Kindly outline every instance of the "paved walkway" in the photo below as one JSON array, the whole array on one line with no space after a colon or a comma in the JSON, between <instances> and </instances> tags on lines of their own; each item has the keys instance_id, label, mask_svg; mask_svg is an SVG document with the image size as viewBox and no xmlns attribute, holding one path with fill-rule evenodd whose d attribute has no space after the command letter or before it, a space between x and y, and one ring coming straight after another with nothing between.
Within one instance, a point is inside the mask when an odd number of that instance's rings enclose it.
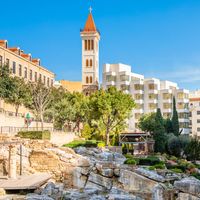
<instances>
[{"instance_id":1,"label":"paved walkway","mask_svg":"<svg viewBox=\"0 0 200 200\"><path fill-rule=\"evenodd\" d=\"M33 190L38 188L44 184L50 179L51 179L51 175L50 175L46 173L38 173L37 174L26 176L22 176L17 178L19 179L9 179L5 180L0 179L0 188L2 188L6 190Z\"/></svg>"}]
</instances>

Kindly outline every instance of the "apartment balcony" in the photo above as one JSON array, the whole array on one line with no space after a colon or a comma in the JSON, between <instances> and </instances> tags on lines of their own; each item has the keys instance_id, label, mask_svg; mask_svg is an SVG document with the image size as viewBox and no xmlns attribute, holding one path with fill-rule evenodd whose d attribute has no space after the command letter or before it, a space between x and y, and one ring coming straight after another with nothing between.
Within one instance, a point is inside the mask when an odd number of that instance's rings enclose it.
<instances>
[{"instance_id":1,"label":"apartment balcony","mask_svg":"<svg viewBox=\"0 0 200 200\"><path fill-rule=\"evenodd\" d=\"M142 99L138 99L134 100L136 104L144 104L144 100Z\"/></svg>"},{"instance_id":2,"label":"apartment balcony","mask_svg":"<svg viewBox=\"0 0 200 200\"><path fill-rule=\"evenodd\" d=\"M120 81L120 85L130 85L130 81Z\"/></svg>"},{"instance_id":3,"label":"apartment balcony","mask_svg":"<svg viewBox=\"0 0 200 200\"><path fill-rule=\"evenodd\" d=\"M184 123L190 123L190 120L185 118L179 118L179 122L184 122L182 123L186 122Z\"/></svg>"},{"instance_id":4,"label":"apartment balcony","mask_svg":"<svg viewBox=\"0 0 200 200\"><path fill-rule=\"evenodd\" d=\"M148 99L148 103L150 103L157 104L158 102L158 100L156 99Z\"/></svg>"},{"instance_id":5,"label":"apartment balcony","mask_svg":"<svg viewBox=\"0 0 200 200\"><path fill-rule=\"evenodd\" d=\"M149 108L148 111L148 113L156 113L157 111L157 109L155 108Z\"/></svg>"},{"instance_id":6,"label":"apartment balcony","mask_svg":"<svg viewBox=\"0 0 200 200\"><path fill-rule=\"evenodd\" d=\"M144 113L144 109L140 108L139 109L135 108L134 111L136 113L143 114Z\"/></svg>"},{"instance_id":7,"label":"apartment balcony","mask_svg":"<svg viewBox=\"0 0 200 200\"><path fill-rule=\"evenodd\" d=\"M108 81L107 83L106 81L106 86L116 86L116 82L114 81Z\"/></svg>"},{"instance_id":8,"label":"apartment balcony","mask_svg":"<svg viewBox=\"0 0 200 200\"><path fill-rule=\"evenodd\" d=\"M144 94L144 91L142 90L133 90L133 94Z\"/></svg>"},{"instance_id":9,"label":"apartment balcony","mask_svg":"<svg viewBox=\"0 0 200 200\"><path fill-rule=\"evenodd\" d=\"M123 90L123 93L128 94L130 94L130 91L128 90Z\"/></svg>"},{"instance_id":10,"label":"apartment balcony","mask_svg":"<svg viewBox=\"0 0 200 200\"><path fill-rule=\"evenodd\" d=\"M158 90L156 89L151 89L153 90L148 90L148 93L151 94L158 94Z\"/></svg>"},{"instance_id":11,"label":"apartment balcony","mask_svg":"<svg viewBox=\"0 0 200 200\"><path fill-rule=\"evenodd\" d=\"M188 113L191 111L189 109L183 108L177 108L177 112L180 113L185 113L183 112Z\"/></svg>"},{"instance_id":12,"label":"apartment balcony","mask_svg":"<svg viewBox=\"0 0 200 200\"><path fill-rule=\"evenodd\" d=\"M162 102L165 103L172 103L172 99L163 99Z\"/></svg>"},{"instance_id":13,"label":"apartment balcony","mask_svg":"<svg viewBox=\"0 0 200 200\"><path fill-rule=\"evenodd\" d=\"M185 98L180 98L178 99L179 98L176 99L177 103L189 103L189 99Z\"/></svg>"},{"instance_id":14,"label":"apartment balcony","mask_svg":"<svg viewBox=\"0 0 200 200\"><path fill-rule=\"evenodd\" d=\"M173 110L170 108L166 109L168 108L163 108L163 113L172 113Z\"/></svg>"},{"instance_id":15,"label":"apartment balcony","mask_svg":"<svg viewBox=\"0 0 200 200\"><path fill-rule=\"evenodd\" d=\"M179 130L182 130L181 134L184 135L189 135L191 130L190 128L183 128Z\"/></svg>"},{"instance_id":16,"label":"apartment balcony","mask_svg":"<svg viewBox=\"0 0 200 200\"><path fill-rule=\"evenodd\" d=\"M105 72L106 75L115 76L117 75L116 72L110 71L109 72Z\"/></svg>"}]
</instances>

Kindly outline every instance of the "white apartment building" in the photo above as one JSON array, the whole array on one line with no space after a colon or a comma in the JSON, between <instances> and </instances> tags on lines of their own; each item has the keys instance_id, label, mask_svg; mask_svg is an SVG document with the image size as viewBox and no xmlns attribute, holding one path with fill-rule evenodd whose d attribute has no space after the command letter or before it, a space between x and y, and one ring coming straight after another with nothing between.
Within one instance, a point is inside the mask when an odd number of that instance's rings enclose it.
<instances>
[{"instance_id":1,"label":"white apartment building","mask_svg":"<svg viewBox=\"0 0 200 200\"><path fill-rule=\"evenodd\" d=\"M190 92L189 96L190 102L190 129L192 136L196 136L200 137L200 90L198 90L196 91Z\"/></svg>"},{"instance_id":2,"label":"white apartment building","mask_svg":"<svg viewBox=\"0 0 200 200\"><path fill-rule=\"evenodd\" d=\"M105 64L103 70L103 81L102 86L105 90L111 86L114 86L119 89L127 93L131 94L134 99L137 107L133 110L131 119L129 119L129 131L138 131L138 122L140 118L143 114L149 113L156 112L157 108L160 108L162 112L164 118L171 118L173 110L173 95L176 99L177 109L179 116L180 129L182 132L182 134L190 134L189 123L189 91L184 89L179 89L177 84L169 81L162 81L158 79L154 78L146 78L142 75L137 74L131 72L131 66L118 63L120 64Z\"/></svg>"}]
</instances>

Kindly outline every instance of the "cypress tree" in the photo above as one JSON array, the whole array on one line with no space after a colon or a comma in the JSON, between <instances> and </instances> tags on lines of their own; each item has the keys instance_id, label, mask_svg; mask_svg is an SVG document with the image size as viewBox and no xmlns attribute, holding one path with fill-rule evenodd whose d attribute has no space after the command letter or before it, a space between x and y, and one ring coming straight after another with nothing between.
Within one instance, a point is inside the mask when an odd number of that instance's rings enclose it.
<instances>
[{"instance_id":1,"label":"cypress tree","mask_svg":"<svg viewBox=\"0 0 200 200\"><path fill-rule=\"evenodd\" d=\"M166 133L173 133L173 131L172 122L170 118L168 118L164 121L165 123L164 122Z\"/></svg>"},{"instance_id":2,"label":"cypress tree","mask_svg":"<svg viewBox=\"0 0 200 200\"><path fill-rule=\"evenodd\" d=\"M159 152L164 153L166 149L165 146L166 148L166 136L165 131L164 122L161 112L160 108L158 108L157 111L155 119L156 123L155 129L154 132L155 148L155 152Z\"/></svg>"},{"instance_id":3,"label":"cypress tree","mask_svg":"<svg viewBox=\"0 0 200 200\"><path fill-rule=\"evenodd\" d=\"M176 101L174 96L173 99L173 109L172 124L173 132L175 136L179 136L179 124L178 113L176 107Z\"/></svg>"}]
</instances>

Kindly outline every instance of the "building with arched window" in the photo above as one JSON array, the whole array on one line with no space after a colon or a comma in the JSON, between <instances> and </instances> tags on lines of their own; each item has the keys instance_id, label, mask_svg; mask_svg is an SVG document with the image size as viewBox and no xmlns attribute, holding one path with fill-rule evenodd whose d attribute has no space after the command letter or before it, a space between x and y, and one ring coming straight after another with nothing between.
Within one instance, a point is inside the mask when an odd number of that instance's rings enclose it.
<instances>
[{"instance_id":1,"label":"building with arched window","mask_svg":"<svg viewBox=\"0 0 200 200\"><path fill-rule=\"evenodd\" d=\"M87 91L87 94L89 94L97 90L98 90L99 78L99 46L100 34L96 27L91 10L90 12L84 28L81 32L82 44L83 48L82 49L82 82L83 92Z\"/></svg>"}]
</instances>

